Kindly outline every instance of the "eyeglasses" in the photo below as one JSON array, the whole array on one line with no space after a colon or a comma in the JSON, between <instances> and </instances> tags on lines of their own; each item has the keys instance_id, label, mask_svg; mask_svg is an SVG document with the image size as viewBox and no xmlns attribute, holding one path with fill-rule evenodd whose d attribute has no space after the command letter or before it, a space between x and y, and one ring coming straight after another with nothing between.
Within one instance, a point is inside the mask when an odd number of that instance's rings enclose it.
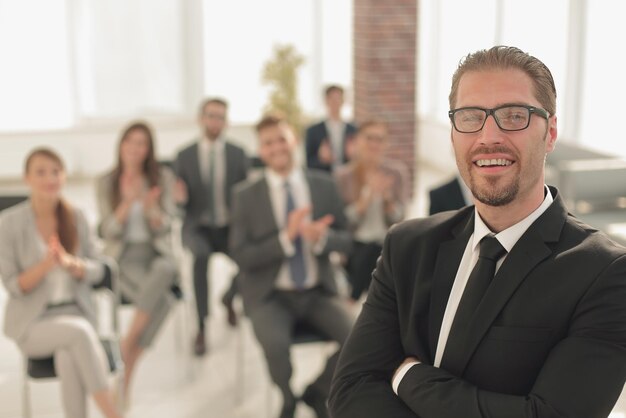
<instances>
[{"instance_id":1,"label":"eyeglasses","mask_svg":"<svg viewBox=\"0 0 626 418\"><path fill-rule=\"evenodd\" d=\"M212 113L211 112L207 113L203 113L203 115L205 118L218 120L223 121L226 119L225 115L216 113Z\"/></svg>"},{"instance_id":2,"label":"eyeglasses","mask_svg":"<svg viewBox=\"0 0 626 418\"><path fill-rule=\"evenodd\" d=\"M459 133L474 133L482 130L489 115L493 116L496 123L501 130L506 131L520 131L529 127L531 114L536 114L548 120L550 115L546 110L526 105L506 105L491 109L485 109L477 107L467 107L450 110L448 113L454 127Z\"/></svg>"}]
</instances>

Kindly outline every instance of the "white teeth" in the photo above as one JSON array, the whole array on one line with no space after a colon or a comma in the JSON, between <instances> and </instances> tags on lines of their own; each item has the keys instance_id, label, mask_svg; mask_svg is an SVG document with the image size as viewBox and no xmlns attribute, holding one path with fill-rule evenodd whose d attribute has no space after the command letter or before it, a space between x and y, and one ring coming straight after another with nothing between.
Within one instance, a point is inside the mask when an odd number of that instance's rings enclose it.
<instances>
[{"instance_id":1,"label":"white teeth","mask_svg":"<svg viewBox=\"0 0 626 418\"><path fill-rule=\"evenodd\" d=\"M476 164L481 167L488 166L510 166L512 163L512 161L505 159L482 159L476 161Z\"/></svg>"}]
</instances>

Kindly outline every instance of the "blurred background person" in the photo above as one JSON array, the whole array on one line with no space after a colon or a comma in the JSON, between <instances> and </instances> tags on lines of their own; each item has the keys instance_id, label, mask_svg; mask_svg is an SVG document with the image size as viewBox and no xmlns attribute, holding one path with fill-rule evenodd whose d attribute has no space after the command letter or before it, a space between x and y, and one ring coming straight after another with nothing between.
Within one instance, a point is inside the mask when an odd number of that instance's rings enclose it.
<instances>
[{"instance_id":1,"label":"blurred background person","mask_svg":"<svg viewBox=\"0 0 626 418\"><path fill-rule=\"evenodd\" d=\"M70 205L61 195L65 180L64 164L55 152L46 148L37 148L30 153L25 162L25 181L30 190L30 198L6 211L0 223L0 275L9 295L5 316L4 333L14 340L23 354L31 358L54 358L55 369L61 383L62 400L65 414L68 418L87 418L87 394L91 395L104 416L108 418L121 418L114 404L113 395L108 383L108 365L105 353L96 331L96 311L91 296L92 285L103 279L104 266L96 260L87 222L81 211Z\"/></svg>"},{"instance_id":2,"label":"blurred background person","mask_svg":"<svg viewBox=\"0 0 626 418\"><path fill-rule=\"evenodd\" d=\"M117 165L114 169L97 179L97 198L100 220L99 231L104 241L104 252L118 261L120 273L120 287L123 298L131 302L136 309L127 333L122 342L121 349L125 367L125 389L127 402L132 376L137 362L146 348L151 344L175 300L170 289L177 279L177 268L171 244L171 218L175 208L172 192L175 179L172 171L155 160L154 138L150 127L141 121L130 124L123 132L118 147Z\"/></svg>"},{"instance_id":3,"label":"blurred background person","mask_svg":"<svg viewBox=\"0 0 626 418\"><path fill-rule=\"evenodd\" d=\"M325 103L327 111L327 117L326 119L307 128L305 135L305 142L307 166L311 168L319 169L331 172L338 166L347 162L350 158L350 141L357 128L351 123L343 121L341 114L341 110L344 103L344 89L337 85L330 85L325 90Z\"/></svg>"},{"instance_id":4,"label":"blurred background person","mask_svg":"<svg viewBox=\"0 0 626 418\"><path fill-rule=\"evenodd\" d=\"M193 253L193 279L198 318L198 332L194 342L194 353L198 356L204 355L207 349L205 327L205 321L209 313L210 290L208 272L208 263L211 255L216 252L228 253L231 193L233 186L247 177L250 162L243 149L225 138L224 133L227 123L228 102L218 98L209 98L200 105L198 119L202 134L196 141L179 152L176 159L176 169L179 179L177 183L176 200L185 210L182 232L182 242ZM233 276L230 287L222 298L222 302L227 310L229 325L234 326L238 323L233 306L233 300L237 291L236 284L236 277Z\"/></svg>"},{"instance_id":5,"label":"blurred background person","mask_svg":"<svg viewBox=\"0 0 626 418\"><path fill-rule=\"evenodd\" d=\"M429 216L440 212L459 209L465 206L473 204L473 198L471 192L458 173L453 179L443 184L433 187L428 191L429 201Z\"/></svg>"},{"instance_id":6,"label":"blurred background person","mask_svg":"<svg viewBox=\"0 0 626 418\"><path fill-rule=\"evenodd\" d=\"M341 199L331 176L312 170L304 170L295 163L297 140L288 124L276 116L265 116L256 126L259 143L259 154L266 167L263 174L239 185L234 192L233 219L230 241L233 256L241 268L240 288L246 311L251 320L255 334L264 352L271 378L281 391L284 400L279 418L293 418L297 401L290 385L292 370L290 351L294 330L298 323L306 323L341 346L346 339L353 322L339 297L329 256L332 251L349 252L350 242ZM329 417L326 405L331 380L339 354L338 349L327 361L323 371L303 392L301 399L314 410L318 418Z\"/></svg>"},{"instance_id":7,"label":"blurred background person","mask_svg":"<svg viewBox=\"0 0 626 418\"><path fill-rule=\"evenodd\" d=\"M387 124L380 120L370 120L360 125L354 140L354 155L351 162L337 169L335 175L340 192L346 204L346 214L353 239L353 248L348 258L347 267L348 278L352 288L350 298L356 302L363 292L367 291L377 259L382 249L382 244L388 228L393 224L404 219L406 206L409 196L409 188L408 171L402 162L386 159L385 154L389 144L389 134Z\"/></svg>"}]
</instances>

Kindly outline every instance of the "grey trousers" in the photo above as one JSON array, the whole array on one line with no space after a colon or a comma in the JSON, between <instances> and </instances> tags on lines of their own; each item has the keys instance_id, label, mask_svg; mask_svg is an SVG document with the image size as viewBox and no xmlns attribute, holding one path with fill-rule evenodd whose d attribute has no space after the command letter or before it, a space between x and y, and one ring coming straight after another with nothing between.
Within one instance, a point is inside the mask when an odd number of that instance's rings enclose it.
<instances>
[{"instance_id":1,"label":"grey trousers","mask_svg":"<svg viewBox=\"0 0 626 418\"><path fill-rule=\"evenodd\" d=\"M297 322L302 321L306 322L326 336L342 345L347 337L352 326L352 320L338 297L330 294L320 288L302 291L276 291L266 303L251 312L250 317L256 337L263 349L267 362L271 378L280 389L286 403L295 399L289 383L292 373L290 354L293 330ZM325 368L311 386L327 397L331 381L339 354L338 349L327 361Z\"/></svg>"},{"instance_id":2,"label":"grey trousers","mask_svg":"<svg viewBox=\"0 0 626 418\"><path fill-rule=\"evenodd\" d=\"M139 345L145 348L151 344L158 331L165 320L170 309L174 302L174 298L170 290L177 276L177 268L174 262L168 258L158 255L150 244L128 244L125 249L119 261L119 265L121 280L120 284L122 295L131 302L139 309L150 315L150 320L139 340Z\"/></svg>"},{"instance_id":3,"label":"grey trousers","mask_svg":"<svg viewBox=\"0 0 626 418\"><path fill-rule=\"evenodd\" d=\"M49 309L41 318L30 326L26 334L18 343L19 348L29 358L40 358L53 357L56 372L60 380L64 410L66 418L87 418L87 395L107 388L108 364L105 353L97 334L91 323L83 316L78 306L73 305Z\"/></svg>"}]
</instances>

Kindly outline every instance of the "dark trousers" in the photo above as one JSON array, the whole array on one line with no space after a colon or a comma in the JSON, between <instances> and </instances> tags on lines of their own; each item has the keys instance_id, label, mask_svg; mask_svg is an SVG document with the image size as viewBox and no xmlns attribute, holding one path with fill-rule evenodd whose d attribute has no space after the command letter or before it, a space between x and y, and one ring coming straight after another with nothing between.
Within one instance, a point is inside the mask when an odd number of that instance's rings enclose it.
<instances>
[{"instance_id":1,"label":"dark trousers","mask_svg":"<svg viewBox=\"0 0 626 418\"><path fill-rule=\"evenodd\" d=\"M280 389L286 402L294 401L295 398L289 384L292 373L292 369L290 357L290 349L293 339L293 330L298 322L303 321L323 335L339 343L340 347L328 360L322 372L311 385L322 394L327 397L330 389L330 385L341 347L347 337L352 325L352 321L340 299L320 288L301 291L277 291L261 306L254 309L250 315L256 337L263 349L267 362L271 378Z\"/></svg>"},{"instance_id":2,"label":"dark trousers","mask_svg":"<svg viewBox=\"0 0 626 418\"><path fill-rule=\"evenodd\" d=\"M200 329L204 327L204 320L208 316L209 310L210 290L208 272L208 264L210 257L213 253L220 252L228 255L228 241L229 227L210 227L200 226L196 232L196 239L200 239L205 240L206 247L209 251L198 254L194 254L193 269L194 288L197 311ZM236 276L232 278L230 287L224 296L224 300L231 303L237 292Z\"/></svg>"},{"instance_id":3,"label":"dark trousers","mask_svg":"<svg viewBox=\"0 0 626 418\"><path fill-rule=\"evenodd\" d=\"M352 251L348 259L347 269L348 279L352 288L350 297L354 300L358 300L362 293L368 289L372 278L372 273L376 266L376 262L382 251L382 246L374 242L365 243L365 242L354 241Z\"/></svg>"}]
</instances>

